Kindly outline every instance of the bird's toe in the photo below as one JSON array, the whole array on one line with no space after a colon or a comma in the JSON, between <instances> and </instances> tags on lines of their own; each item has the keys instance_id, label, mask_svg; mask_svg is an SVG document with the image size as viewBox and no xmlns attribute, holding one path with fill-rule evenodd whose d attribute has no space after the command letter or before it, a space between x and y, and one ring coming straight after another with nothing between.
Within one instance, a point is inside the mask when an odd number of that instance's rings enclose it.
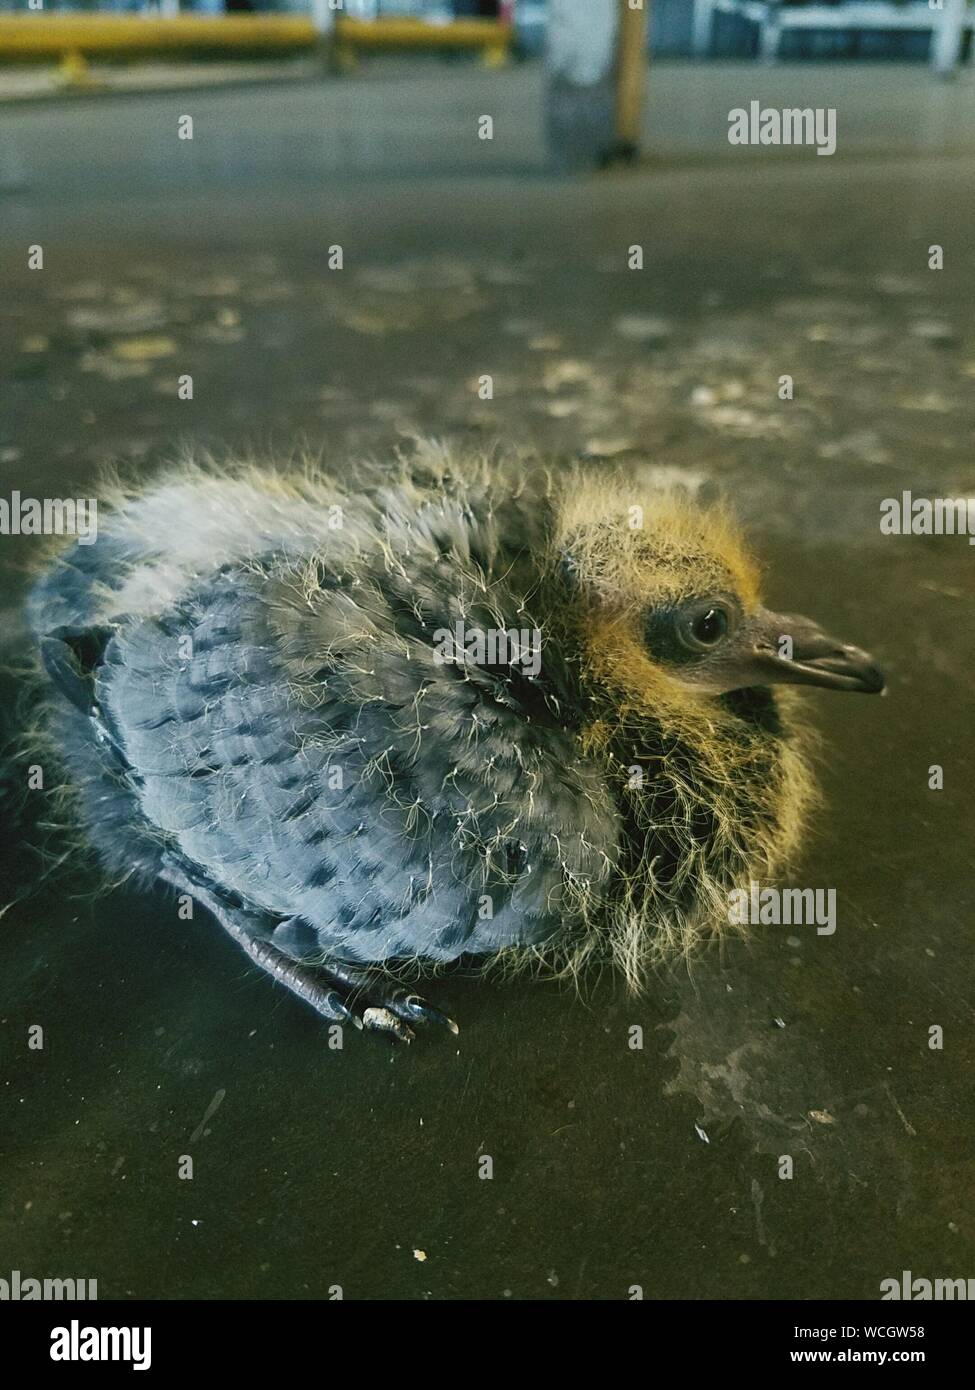
<instances>
[{"instance_id":1,"label":"bird's toe","mask_svg":"<svg viewBox=\"0 0 975 1390\"><path fill-rule=\"evenodd\" d=\"M341 962L329 961L321 967L354 1012L360 1027L388 1033L410 1042L415 1036L412 1025L436 1024L456 1035L460 1032L457 1023L418 994L395 984L379 975Z\"/></svg>"},{"instance_id":2,"label":"bird's toe","mask_svg":"<svg viewBox=\"0 0 975 1390\"><path fill-rule=\"evenodd\" d=\"M423 1022L432 1022L445 1027L456 1036L459 1032L459 1026L455 1021L431 1005L422 997L416 994L410 994L403 998L402 1005L414 1019Z\"/></svg>"}]
</instances>

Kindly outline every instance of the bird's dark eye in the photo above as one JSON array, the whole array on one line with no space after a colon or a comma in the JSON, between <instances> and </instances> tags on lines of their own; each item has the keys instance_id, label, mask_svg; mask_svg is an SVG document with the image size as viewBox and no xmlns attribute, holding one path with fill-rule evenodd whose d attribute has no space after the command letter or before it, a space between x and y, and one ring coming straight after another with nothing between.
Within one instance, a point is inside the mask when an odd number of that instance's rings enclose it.
<instances>
[{"instance_id":1,"label":"bird's dark eye","mask_svg":"<svg viewBox=\"0 0 975 1390\"><path fill-rule=\"evenodd\" d=\"M730 627L729 614L727 608L719 602L713 603L699 603L690 611L685 611L678 625L678 636L685 649L697 652L706 652L718 646L727 635Z\"/></svg>"},{"instance_id":2,"label":"bird's dark eye","mask_svg":"<svg viewBox=\"0 0 975 1390\"><path fill-rule=\"evenodd\" d=\"M692 632L695 639L705 645L711 646L726 634L728 625L726 613L719 609L710 609L693 621Z\"/></svg>"}]
</instances>

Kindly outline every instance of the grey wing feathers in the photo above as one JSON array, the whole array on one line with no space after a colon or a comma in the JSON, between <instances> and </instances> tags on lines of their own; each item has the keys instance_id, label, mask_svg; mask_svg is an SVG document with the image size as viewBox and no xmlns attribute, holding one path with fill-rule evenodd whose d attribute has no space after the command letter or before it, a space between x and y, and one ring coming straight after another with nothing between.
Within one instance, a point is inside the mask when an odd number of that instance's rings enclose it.
<instances>
[{"instance_id":1,"label":"grey wing feathers","mask_svg":"<svg viewBox=\"0 0 975 1390\"><path fill-rule=\"evenodd\" d=\"M350 607L340 623L330 602L330 640L321 646L318 666L298 679L282 665L282 621L296 610L273 608L274 584L247 573L227 573L164 617L126 625L109 644L96 683L98 700L122 735L126 762L137 773L142 814L220 885L281 919L298 919L312 929L317 949L352 960L373 961L416 956L442 960L547 938L561 927L572 878L605 878L615 837L615 813L595 774L573 767L570 736L551 728L526 741L524 723L514 711L485 703L484 692L451 668L437 667L422 643L362 641L372 619Z\"/></svg>"}]
</instances>

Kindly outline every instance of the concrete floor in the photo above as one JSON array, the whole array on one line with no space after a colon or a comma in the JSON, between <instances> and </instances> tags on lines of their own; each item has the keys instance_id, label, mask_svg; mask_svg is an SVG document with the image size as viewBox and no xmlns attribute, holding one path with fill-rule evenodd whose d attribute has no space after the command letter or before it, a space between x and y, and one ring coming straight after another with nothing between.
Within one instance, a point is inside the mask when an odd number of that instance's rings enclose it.
<instances>
[{"instance_id":1,"label":"concrete floor","mask_svg":"<svg viewBox=\"0 0 975 1390\"><path fill-rule=\"evenodd\" d=\"M937 85L923 69L659 67L652 81L647 168L562 182L547 174L538 134L539 72L425 65L369 70L347 83L38 106L7 113L0 138L1 494L88 495L107 461L150 472L187 442L223 450L385 452L414 432L506 440L564 459L583 453L723 487L767 562L767 595L872 649L891 671L886 701L813 696L828 803L791 882L838 889L840 926L832 938L772 927L632 1002L605 980L580 1001L551 986L446 978L431 989L465 1024L458 1043L430 1039L397 1053L368 1038L329 1053L315 1017L256 977L206 919L176 928L165 904L121 891L95 899L84 869L62 870L0 919L1 1244L13 1268L39 1275L97 1277L102 1297L322 1297L336 1283L352 1298L622 1298L636 1282L649 1298L876 1298L885 1276L967 1277L975 1273L973 1108L970 728L973 686L972 551L962 538L882 537L878 507L890 495L975 495L971 77ZM726 111L752 100L838 107L838 155L732 150ZM0 546L14 610L33 543L4 537ZM33 871L11 840L8 897ZM494 112L495 141L477 141L476 118ZM44 271L26 271L26 246L44 245ZM26 1028L43 1023L45 1051L27 1051ZM479 401L474 381L493 372L495 401ZM195 140L176 141L176 120L193 114ZM194 375L194 401L176 399L181 372ZM495 1157L494 1181L477 1180L479 1154ZM624 1045L632 1023L645 1027L642 1053ZM625 268L631 245L645 246L644 271ZM945 270L926 268L931 244L945 246ZM930 764L945 766L945 790L928 790ZM177 1160L194 1154L194 1181L178 1181ZM795 377L795 400L777 399L781 374ZM780 1155L795 1157L793 1181L778 1178ZM944 1051L926 1045L931 1025L944 1027ZM327 268L332 244L343 245L344 270Z\"/></svg>"}]
</instances>

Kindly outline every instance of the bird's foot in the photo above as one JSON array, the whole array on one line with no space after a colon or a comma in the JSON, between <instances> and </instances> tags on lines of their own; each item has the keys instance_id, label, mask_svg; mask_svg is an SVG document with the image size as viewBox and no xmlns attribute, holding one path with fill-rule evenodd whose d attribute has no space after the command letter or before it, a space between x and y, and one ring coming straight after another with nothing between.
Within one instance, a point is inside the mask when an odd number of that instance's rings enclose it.
<instances>
[{"instance_id":1,"label":"bird's foot","mask_svg":"<svg viewBox=\"0 0 975 1390\"><path fill-rule=\"evenodd\" d=\"M178 892L188 893L209 911L253 962L314 1008L321 1017L334 1022L350 1022L357 1028L386 1033L408 1043L416 1037L412 1024L438 1023L458 1034L458 1025L417 994L394 984L382 975L338 962L310 963L281 950L273 938L280 932L285 936L290 922L275 922L262 913L230 899L199 870L168 854L160 878Z\"/></svg>"},{"instance_id":2,"label":"bird's foot","mask_svg":"<svg viewBox=\"0 0 975 1390\"><path fill-rule=\"evenodd\" d=\"M330 961L317 968L319 973L330 980L334 991L344 990L350 1018L359 1027L389 1034L408 1044L415 1038L414 1025L432 1023L441 1025L456 1035L459 1031L458 1025L417 993L397 985L381 976Z\"/></svg>"}]
</instances>

